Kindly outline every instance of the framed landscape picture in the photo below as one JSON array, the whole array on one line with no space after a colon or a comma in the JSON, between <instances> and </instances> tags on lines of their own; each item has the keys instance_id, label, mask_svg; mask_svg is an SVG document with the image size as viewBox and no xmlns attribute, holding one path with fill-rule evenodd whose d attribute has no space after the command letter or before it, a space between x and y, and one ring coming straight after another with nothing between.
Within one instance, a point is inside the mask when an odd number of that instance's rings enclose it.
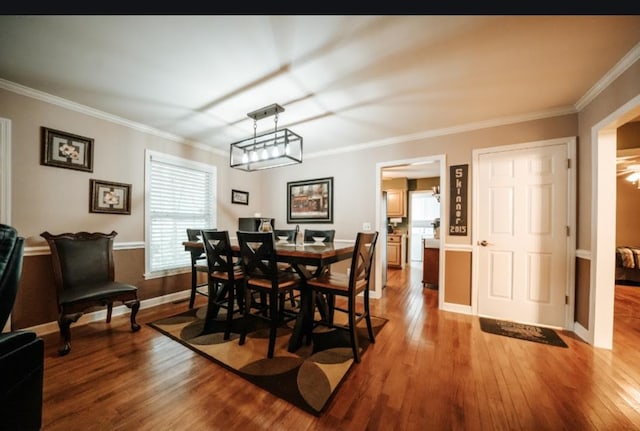
<instances>
[{"instance_id":1,"label":"framed landscape picture","mask_svg":"<svg viewBox=\"0 0 640 431\"><path fill-rule=\"evenodd\" d=\"M333 177L329 177L302 181L287 182L287 223L333 223Z\"/></svg>"},{"instance_id":2,"label":"framed landscape picture","mask_svg":"<svg viewBox=\"0 0 640 431\"><path fill-rule=\"evenodd\" d=\"M234 203L239 204L248 205L249 194L248 192L232 189L232 197L231 202Z\"/></svg>"},{"instance_id":3,"label":"framed landscape picture","mask_svg":"<svg viewBox=\"0 0 640 431\"><path fill-rule=\"evenodd\" d=\"M89 211L93 213L131 214L131 185L129 184L90 179L90 206Z\"/></svg>"},{"instance_id":4,"label":"framed landscape picture","mask_svg":"<svg viewBox=\"0 0 640 431\"><path fill-rule=\"evenodd\" d=\"M93 151L94 139L73 134L53 129L42 127L41 152L41 164L44 165L77 170L89 172L93 172Z\"/></svg>"}]
</instances>

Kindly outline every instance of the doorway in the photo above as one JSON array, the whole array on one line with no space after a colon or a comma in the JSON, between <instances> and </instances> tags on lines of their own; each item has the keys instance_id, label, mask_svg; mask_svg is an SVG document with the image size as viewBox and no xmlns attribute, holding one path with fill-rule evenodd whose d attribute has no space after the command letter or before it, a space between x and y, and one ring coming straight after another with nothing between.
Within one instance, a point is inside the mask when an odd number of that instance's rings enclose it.
<instances>
[{"instance_id":1,"label":"doorway","mask_svg":"<svg viewBox=\"0 0 640 431\"><path fill-rule=\"evenodd\" d=\"M610 191L616 189L616 128L632 120L640 115L640 95L639 94L591 128L592 155L592 175L594 179L592 192L591 245L588 256L590 263L589 319L586 327L576 324L576 333L596 347L613 349L613 318L615 287L614 281L615 267L615 238L616 196Z\"/></svg>"},{"instance_id":2,"label":"doorway","mask_svg":"<svg viewBox=\"0 0 640 431\"><path fill-rule=\"evenodd\" d=\"M443 153L442 155L424 156L408 159L382 162L376 163L376 226L382 227L386 225L387 219L381 210L383 203L383 189L382 184L384 171L395 172L396 175L400 175L399 171L408 171L412 172L429 170L427 174L420 174L421 177L435 177L439 178L440 184L444 185L446 177L446 157ZM386 266L387 262L382 259L382 253L375 253L374 280L374 289L370 294L372 298L378 298L382 296L383 282L382 266ZM443 282L439 287L438 297L439 307L443 307L444 299L445 286ZM441 274L445 264L445 258L444 247L440 247L439 264ZM446 226L447 220L447 214L441 213L441 223ZM441 206L446 208L446 196L441 195Z\"/></svg>"}]
</instances>

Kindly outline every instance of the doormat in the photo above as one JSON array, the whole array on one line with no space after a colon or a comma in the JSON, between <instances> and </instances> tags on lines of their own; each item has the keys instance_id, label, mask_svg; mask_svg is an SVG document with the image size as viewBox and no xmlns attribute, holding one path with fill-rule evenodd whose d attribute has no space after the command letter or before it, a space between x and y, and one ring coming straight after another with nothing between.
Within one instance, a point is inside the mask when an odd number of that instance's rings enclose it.
<instances>
[{"instance_id":1,"label":"doormat","mask_svg":"<svg viewBox=\"0 0 640 431\"><path fill-rule=\"evenodd\" d=\"M268 324L260 321L247 335L246 343L240 347L238 342L241 317L235 318L230 340L223 340L226 318L225 310L221 309L215 322L205 327L206 306L154 321L148 325L174 340L193 350L216 364L229 370L255 385L285 400L303 410L318 416L325 410L352 368L361 365L354 362L349 337L346 331L316 328L313 333L311 345L304 345L294 353L288 352L288 341L292 331L291 326L278 328L274 358L266 358L269 331ZM369 344L364 318L357 326L360 347L364 355ZM384 318L371 316L375 336L388 321ZM347 322L341 312L336 312L335 320L340 323Z\"/></svg>"},{"instance_id":2,"label":"doormat","mask_svg":"<svg viewBox=\"0 0 640 431\"><path fill-rule=\"evenodd\" d=\"M515 338L555 346L568 348L568 346L553 329L520 323L480 317L480 323L482 331L490 333Z\"/></svg>"}]
</instances>

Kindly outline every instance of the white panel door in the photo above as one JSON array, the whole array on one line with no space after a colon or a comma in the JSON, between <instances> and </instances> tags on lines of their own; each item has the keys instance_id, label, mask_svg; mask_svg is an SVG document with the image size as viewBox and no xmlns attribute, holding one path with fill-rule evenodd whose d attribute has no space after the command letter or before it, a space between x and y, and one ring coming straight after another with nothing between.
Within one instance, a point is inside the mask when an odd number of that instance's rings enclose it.
<instances>
[{"instance_id":1,"label":"white panel door","mask_svg":"<svg viewBox=\"0 0 640 431\"><path fill-rule=\"evenodd\" d=\"M533 148L481 154L478 159L478 191L479 195L478 246L478 314L527 323L561 327L565 325L565 301L567 278L568 172L567 162L568 158L567 144L560 144Z\"/></svg>"}]
</instances>

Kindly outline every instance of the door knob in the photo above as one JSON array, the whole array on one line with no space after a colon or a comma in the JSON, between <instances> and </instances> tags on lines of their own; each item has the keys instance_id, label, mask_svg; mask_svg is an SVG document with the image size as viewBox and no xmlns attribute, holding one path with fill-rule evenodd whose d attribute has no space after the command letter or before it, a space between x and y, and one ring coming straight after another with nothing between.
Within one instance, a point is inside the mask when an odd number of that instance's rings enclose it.
<instances>
[{"instance_id":1,"label":"door knob","mask_svg":"<svg viewBox=\"0 0 640 431\"><path fill-rule=\"evenodd\" d=\"M479 245L483 246L484 247L490 244L485 240L481 240L483 241L479 241L478 244Z\"/></svg>"}]
</instances>

